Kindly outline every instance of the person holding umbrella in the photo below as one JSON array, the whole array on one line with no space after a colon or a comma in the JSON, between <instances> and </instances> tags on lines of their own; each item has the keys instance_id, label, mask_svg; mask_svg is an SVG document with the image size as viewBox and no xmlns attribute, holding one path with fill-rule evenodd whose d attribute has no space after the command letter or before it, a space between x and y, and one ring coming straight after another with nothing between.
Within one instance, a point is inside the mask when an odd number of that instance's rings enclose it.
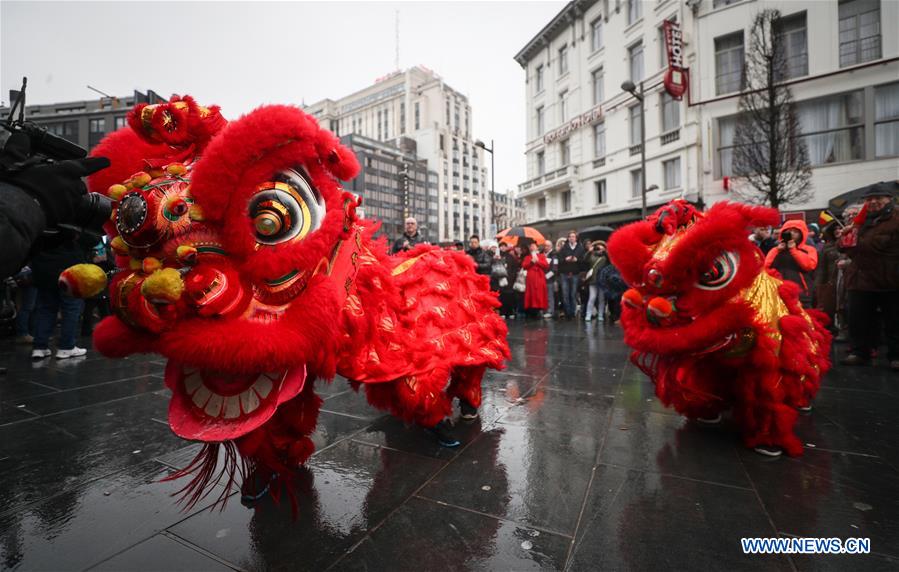
<instances>
[{"instance_id":1,"label":"person holding umbrella","mask_svg":"<svg viewBox=\"0 0 899 572\"><path fill-rule=\"evenodd\" d=\"M540 252L537 243L531 241L528 246L529 252L522 261L522 268L527 271L526 280L526 288L524 294L524 309L529 317L539 317L541 313L545 312L548 304L546 279L545 275L549 268L549 263L544 254Z\"/></svg>"}]
</instances>

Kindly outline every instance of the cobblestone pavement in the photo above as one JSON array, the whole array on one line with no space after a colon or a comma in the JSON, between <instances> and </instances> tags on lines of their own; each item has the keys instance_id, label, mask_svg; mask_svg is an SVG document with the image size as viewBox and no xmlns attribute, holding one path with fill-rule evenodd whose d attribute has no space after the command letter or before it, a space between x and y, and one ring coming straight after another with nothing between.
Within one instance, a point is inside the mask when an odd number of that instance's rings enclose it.
<instances>
[{"instance_id":1,"label":"cobblestone pavement","mask_svg":"<svg viewBox=\"0 0 899 572\"><path fill-rule=\"evenodd\" d=\"M171 496L181 485L160 480L190 460L199 447L174 437L166 423L168 398L162 379L163 363L156 355L111 361L92 352L78 360L32 362L27 348L0 341L0 364L10 369L0 381L0 568L27 570L183 570L272 569L399 570L840 569L899 569L899 377L884 368L836 369L827 376L812 414L801 417L797 429L807 447L803 458L766 459L744 449L729 423L710 429L695 426L657 403L651 383L629 363L619 328L608 324L510 322L511 360L506 371L488 374L480 420L455 424L464 445L455 450L441 449L429 435L372 409L341 379L316 385L325 402L314 439L318 449L297 481L298 517L294 521L289 505L265 503L256 511L245 509L233 495L223 511L208 511L211 500L183 513ZM870 537L871 556L743 556L741 536Z\"/></svg>"}]
</instances>

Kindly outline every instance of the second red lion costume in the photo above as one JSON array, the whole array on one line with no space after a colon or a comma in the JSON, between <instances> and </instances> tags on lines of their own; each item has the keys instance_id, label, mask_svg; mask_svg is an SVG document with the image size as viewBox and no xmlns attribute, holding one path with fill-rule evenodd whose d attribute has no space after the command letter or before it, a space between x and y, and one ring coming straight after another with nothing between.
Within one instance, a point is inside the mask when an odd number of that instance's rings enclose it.
<instances>
[{"instance_id":1,"label":"second red lion costume","mask_svg":"<svg viewBox=\"0 0 899 572\"><path fill-rule=\"evenodd\" d=\"M501 368L508 353L505 323L493 312L498 302L468 256L424 245L395 257L388 256L384 242L371 239L378 225L356 217L357 197L340 189L339 181L352 179L360 169L354 155L312 118L293 106L266 106L228 124L216 108L201 107L188 97L175 97L167 104L137 106L129 116L130 127L109 135L93 152L110 159L112 167L91 177L91 188L118 201L108 229L121 269L109 287L115 315L98 324L94 337L97 349L110 357L152 351L168 357L164 380L172 393L168 422L178 436L211 444L185 472L194 474L191 499L196 500L213 478L219 444L225 444L229 463L224 473L262 471L267 475L288 472L309 457L321 399L314 393L314 379L341 375L364 386L369 402L403 419L430 427L451 414L454 396L478 407L485 368Z\"/></svg>"},{"instance_id":2,"label":"second red lion costume","mask_svg":"<svg viewBox=\"0 0 899 572\"><path fill-rule=\"evenodd\" d=\"M776 209L720 202L703 214L680 199L662 207L648 219L627 225L613 234L608 245L610 257L631 289L622 296L622 322L626 341L634 350L632 360L653 380L659 400L689 418L710 419L731 408L748 447L778 447L792 455L802 454L802 444L793 431L798 408L809 406L828 367L831 337L825 327L827 318L820 312L801 308L798 287L766 272L762 252L746 238L749 227L778 225L781 220Z\"/></svg>"}]
</instances>

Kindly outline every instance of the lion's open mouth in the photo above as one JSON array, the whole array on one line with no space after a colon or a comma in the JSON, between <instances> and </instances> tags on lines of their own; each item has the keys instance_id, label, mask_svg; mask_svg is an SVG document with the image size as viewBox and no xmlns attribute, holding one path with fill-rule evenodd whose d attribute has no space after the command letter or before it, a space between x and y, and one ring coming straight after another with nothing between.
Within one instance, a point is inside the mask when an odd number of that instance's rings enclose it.
<instances>
[{"instance_id":1,"label":"lion's open mouth","mask_svg":"<svg viewBox=\"0 0 899 572\"><path fill-rule=\"evenodd\" d=\"M281 371L246 374L237 374L194 368L169 360L165 373L165 382L173 394L169 410L169 422L174 432L184 438L205 441L222 441L237 438L259 427L273 416L280 404L298 395L305 385L306 375L305 365Z\"/></svg>"}]
</instances>

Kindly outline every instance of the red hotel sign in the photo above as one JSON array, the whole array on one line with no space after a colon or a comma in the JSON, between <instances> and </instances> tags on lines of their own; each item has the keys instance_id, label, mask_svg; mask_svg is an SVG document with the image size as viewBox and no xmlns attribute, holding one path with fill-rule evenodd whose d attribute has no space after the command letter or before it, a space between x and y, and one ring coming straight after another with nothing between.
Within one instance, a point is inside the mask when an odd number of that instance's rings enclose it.
<instances>
[{"instance_id":1,"label":"red hotel sign","mask_svg":"<svg viewBox=\"0 0 899 572\"><path fill-rule=\"evenodd\" d=\"M663 27L668 61L668 69L664 78L664 86L667 92L674 98L680 100L686 89L686 75L683 63L683 38L682 33L677 22L667 20L663 23Z\"/></svg>"},{"instance_id":2,"label":"red hotel sign","mask_svg":"<svg viewBox=\"0 0 899 572\"><path fill-rule=\"evenodd\" d=\"M597 106L587 112L573 118L567 123L545 134L543 138L545 144L548 144L578 129L583 126L593 123L602 117L602 113L601 106Z\"/></svg>"}]
</instances>

